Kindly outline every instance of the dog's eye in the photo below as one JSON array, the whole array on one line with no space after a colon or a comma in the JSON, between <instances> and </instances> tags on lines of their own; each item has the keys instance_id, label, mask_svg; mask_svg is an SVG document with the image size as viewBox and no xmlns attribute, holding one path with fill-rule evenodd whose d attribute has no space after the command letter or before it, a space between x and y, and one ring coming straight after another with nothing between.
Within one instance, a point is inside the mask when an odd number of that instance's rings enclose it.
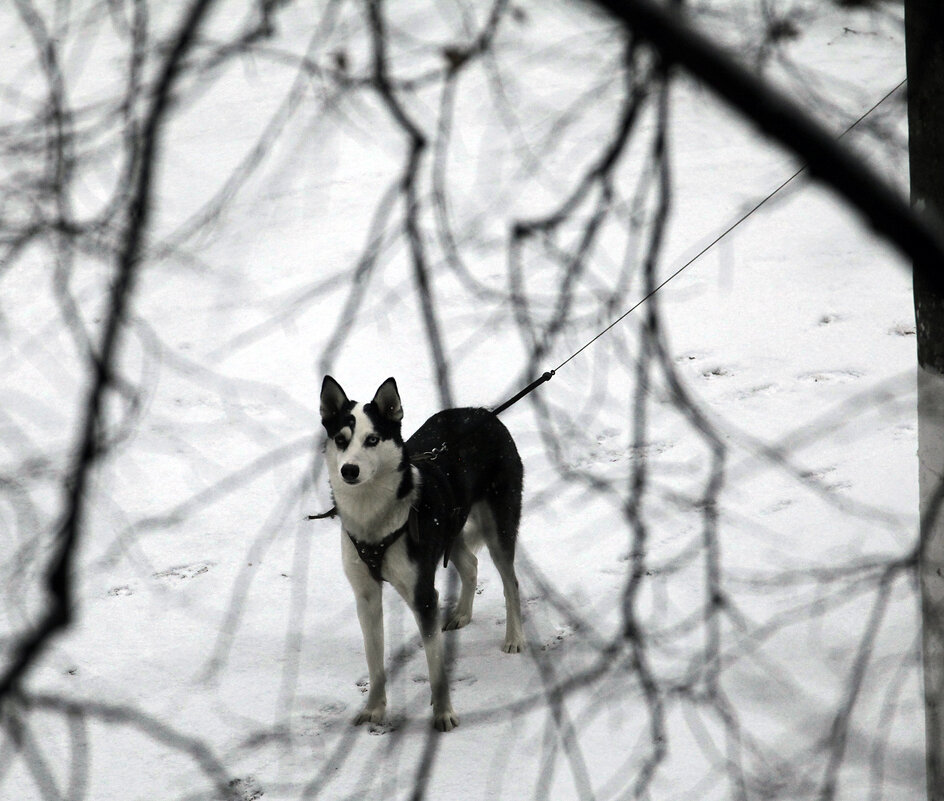
<instances>
[{"instance_id":1,"label":"dog's eye","mask_svg":"<svg viewBox=\"0 0 944 801\"><path fill-rule=\"evenodd\" d=\"M339 434L333 438L335 443L339 448L345 448L347 443L345 436Z\"/></svg>"},{"instance_id":2,"label":"dog's eye","mask_svg":"<svg viewBox=\"0 0 944 801\"><path fill-rule=\"evenodd\" d=\"M371 434L366 437L363 444L367 447L373 447L377 445L380 440L378 436Z\"/></svg>"}]
</instances>

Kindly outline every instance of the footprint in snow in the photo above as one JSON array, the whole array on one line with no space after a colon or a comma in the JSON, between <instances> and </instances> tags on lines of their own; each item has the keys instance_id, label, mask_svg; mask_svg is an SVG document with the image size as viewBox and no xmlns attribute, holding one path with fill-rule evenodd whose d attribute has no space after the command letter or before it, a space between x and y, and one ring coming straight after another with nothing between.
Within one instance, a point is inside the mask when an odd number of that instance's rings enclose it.
<instances>
[{"instance_id":1,"label":"footprint in snow","mask_svg":"<svg viewBox=\"0 0 944 801\"><path fill-rule=\"evenodd\" d=\"M844 480L834 481L830 482L826 480L827 476L835 472L836 468L831 466L815 470L808 470L801 473L800 478L817 484L823 489L829 492L839 492L851 489L852 485L850 481Z\"/></svg>"},{"instance_id":2,"label":"footprint in snow","mask_svg":"<svg viewBox=\"0 0 944 801\"><path fill-rule=\"evenodd\" d=\"M908 323L897 323L888 330L888 334L890 335L903 337L916 336L916 328L914 324Z\"/></svg>"},{"instance_id":3,"label":"footprint in snow","mask_svg":"<svg viewBox=\"0 0 944 801\"><path fill-rule=\"evenodd\" d=\"M153 573L153 578L183 580L193 578L208 572L215 563L210 561L203 561L174 567Z\"/></svg>"},{"instance_id":4,"label":"footprint in snow","mask_svg":"<svg viewBox=\"0 0 944 801\"><path fill-rule=\"evenodd\" d=\"M396 719L388 719L380 723L368 723L367 730L370 735L377 736L382 736L397 731L402 720L398 718Z\"/></svg>"},{"instance_id":5,"label":"footprint in snow","mask_svg":"<svg viewBox=\"0 0 944 801\"><path fill-rule=\"evenodd\" d=\"M563 626L558 626L554 638L548 641L542 646L542 650L545 651L553 650L560 646L562 643L576 632L575 628L569 625L565 625Z\"/></svg>"},{"instance_id":6,"label":"footprint in snow","mask_svg":"<svg viewBox=\"0 0 944 801\"><path fill-rule=\"evenodd\" d=\"M678 364L691 364L701 370L701 377L707 380L714 380L718 378L734 376L732 369L718 364L708 367L703 367L698 363L703 362L711 357L711 353L691 351L675 357L674 361Z\"/></svg>"},{"instance_id":7,"label":"footprint in snow","mask_svg":"<svg viewBox=\"0 0 944 801\"><path fill-rule=\"evenodd\" d=\"M716 366L702 372L702 377L708 380L713 380L718 378L731 376L732 374L729 370L721 366Z\"/></svg>"},{"instance_id":8,"label":"footprint in snow","mask_svg":"<svg viewBox=\"0 0 944 801\"><path fill-rule=\"evenodd\" d=\"M345 720L348 713L348 708L345 704L334 701L329 701L321 704L314 712L301 715L298 730L298 734L303 737L318 737L333 727L341 725Z\"/></svg>"},{"instance_id":9,"label":"footprint in snow","mask_svg":"<svg viewBox=\"0 0 944 801\"><path fill-rule=\"evenodd\" d=\"M851 369L839 370L816 371L799 375L798 380L811 383L845 383L856 380L862 377L864 373Z\"/></svg>"},{"instance_id":10,"label":"footprint in snow","mask_svg":"<svg viewBox=\"0 0 944 801\"><path fill-rule=\"evenodd\" d=\"M228 801L256 801L264 796L264 791L256 778L250 775L245 777L237 778L230 781L228 786L231 792Z\"/></svg>"},{"instance_id":11,"label":"footprint in snow","mask_svg":"<svg viewBox=\"0 0 944 801\"><path fill-rule=\"evenodd\" d=\"M788 498L784 498L761 510L761 514L775 514L788 508L795 504L795 500Z\"/></svg>"},{"instance_id":12,"label":"footprint in snow","mask_svg":"<svg viewBox=\"0 0 944 801\"><path fill-rule=\"evenodd\" d=\"M896 425L893 431L893 437L895 440L908 439L910 440L914 438L916 433L916 428L913 424L907 423Z\"/></svg>"},{"instance_id":13,"label":"footprint in snow","mask_svg":"<svg viewBox=\"0 0 944 801\"><path fill-rule=\"evenodd\" d=\"M754 385L753 386L745 390L740 391L737 396L741 400L746 400L754 397L763 396L769 396L778 390L777 386L770 383Z\"/></svg>"}]
</instances>

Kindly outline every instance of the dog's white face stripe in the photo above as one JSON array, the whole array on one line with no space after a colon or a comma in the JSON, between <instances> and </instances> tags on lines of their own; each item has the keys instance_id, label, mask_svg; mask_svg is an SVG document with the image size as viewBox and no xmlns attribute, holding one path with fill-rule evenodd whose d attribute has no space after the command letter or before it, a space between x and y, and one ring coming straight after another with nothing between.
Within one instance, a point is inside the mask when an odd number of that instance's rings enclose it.
<instances>
[{"instance_id":1,"label":"dog's white face stripe","mask_svg":"<svg viewBox=\"0 0 944 801\"><path fill-rule=\"evenodd\" d=\"M402 450L394 441L381 439L364 410L364 404L352 408L353 426L345 426L336 436L345 438L340 446L332 439L327 442L325 454L329 472L329 478L336 501L341 501L350 512L346 517L350 528L360 528L361 522L366 527L369 521L376 523L376 516L380 510L388 507L395 498L402 479L399 467L402 460ZM357 536L363 536L365 532L350 531Z\"/></svg>"},{"instance_id":2,"label":"dog's white face stripe","mask_svg":"<svg viewBox=\"0 0 944 801\"><path fill-rule=\"evenodd\" d=\"M349 427L343 428L340 433L347 441L346 447L338 449L338 475L345 466L357 467L358 472L357 484L370 482L377 474L385 471L396 470L401 460L401 451L396 444L388 440L381 440L361 405L351 411L354 418L353 430Z\"/></svg>"}]
</instances>

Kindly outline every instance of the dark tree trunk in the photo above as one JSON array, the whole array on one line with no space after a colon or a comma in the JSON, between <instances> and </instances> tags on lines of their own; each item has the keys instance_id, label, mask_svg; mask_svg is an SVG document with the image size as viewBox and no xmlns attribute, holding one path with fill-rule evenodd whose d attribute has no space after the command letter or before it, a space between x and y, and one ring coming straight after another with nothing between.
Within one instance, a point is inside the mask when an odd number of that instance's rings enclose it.
<instances>
[{"instance_id":1,"label":"dark tree trunk","mask_svg":"<svg viewBox=\"0 0 944 801\"><path fill-rule=\"evenodd\" d=\"M938 219L944 219L944 4L939 0L905 0L908 85L911 189L912 203L920 210L926 211ZM915 275L914 290L917 330L918 361L920 366L944 375L944 295L934 290L920 272ZM937 265L937 270L944 270L944 265Z\"/></svg>"},{"instance_id":2,"label":"dark tree trunk","mask_svg":"<svg viewBox=\"0 0 944 801\"><path fill-rule=\"evenodd\" d=\"M921 530L920 570L922 605L926 735L927 793L929 801L944 801L944 520L940 514L944 468L944 295L935 288L920 269L914 275L914 300L916 320L918 370L918 441ZM905 0L907 67L908 76L911 197L915 208L939 220L944 218L944 4L939 0ZM944 271L944 263L931 267Z\"/></svg>"}]
</instances>

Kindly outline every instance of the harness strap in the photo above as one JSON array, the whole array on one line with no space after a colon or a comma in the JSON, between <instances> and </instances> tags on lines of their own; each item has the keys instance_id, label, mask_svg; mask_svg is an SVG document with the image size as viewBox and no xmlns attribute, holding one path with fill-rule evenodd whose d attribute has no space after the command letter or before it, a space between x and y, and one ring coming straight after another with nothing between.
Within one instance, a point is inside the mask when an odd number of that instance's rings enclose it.
<instances>
[{"instance_id":1,"label":"harness strap","mask_svg":"<svg viewBox=\"0 0 944 801\"><path fill-rule=\"evenodd\" d=\"M357 539L348 532L348 536L362 561L366 564L371 575L378 582L382 581L381 567L387 549L397 541L409 527L411 531L416 528L415 511L411 508L407 522L402 526L376 543L366 543Z\"/></svg>"}]
</instances>

